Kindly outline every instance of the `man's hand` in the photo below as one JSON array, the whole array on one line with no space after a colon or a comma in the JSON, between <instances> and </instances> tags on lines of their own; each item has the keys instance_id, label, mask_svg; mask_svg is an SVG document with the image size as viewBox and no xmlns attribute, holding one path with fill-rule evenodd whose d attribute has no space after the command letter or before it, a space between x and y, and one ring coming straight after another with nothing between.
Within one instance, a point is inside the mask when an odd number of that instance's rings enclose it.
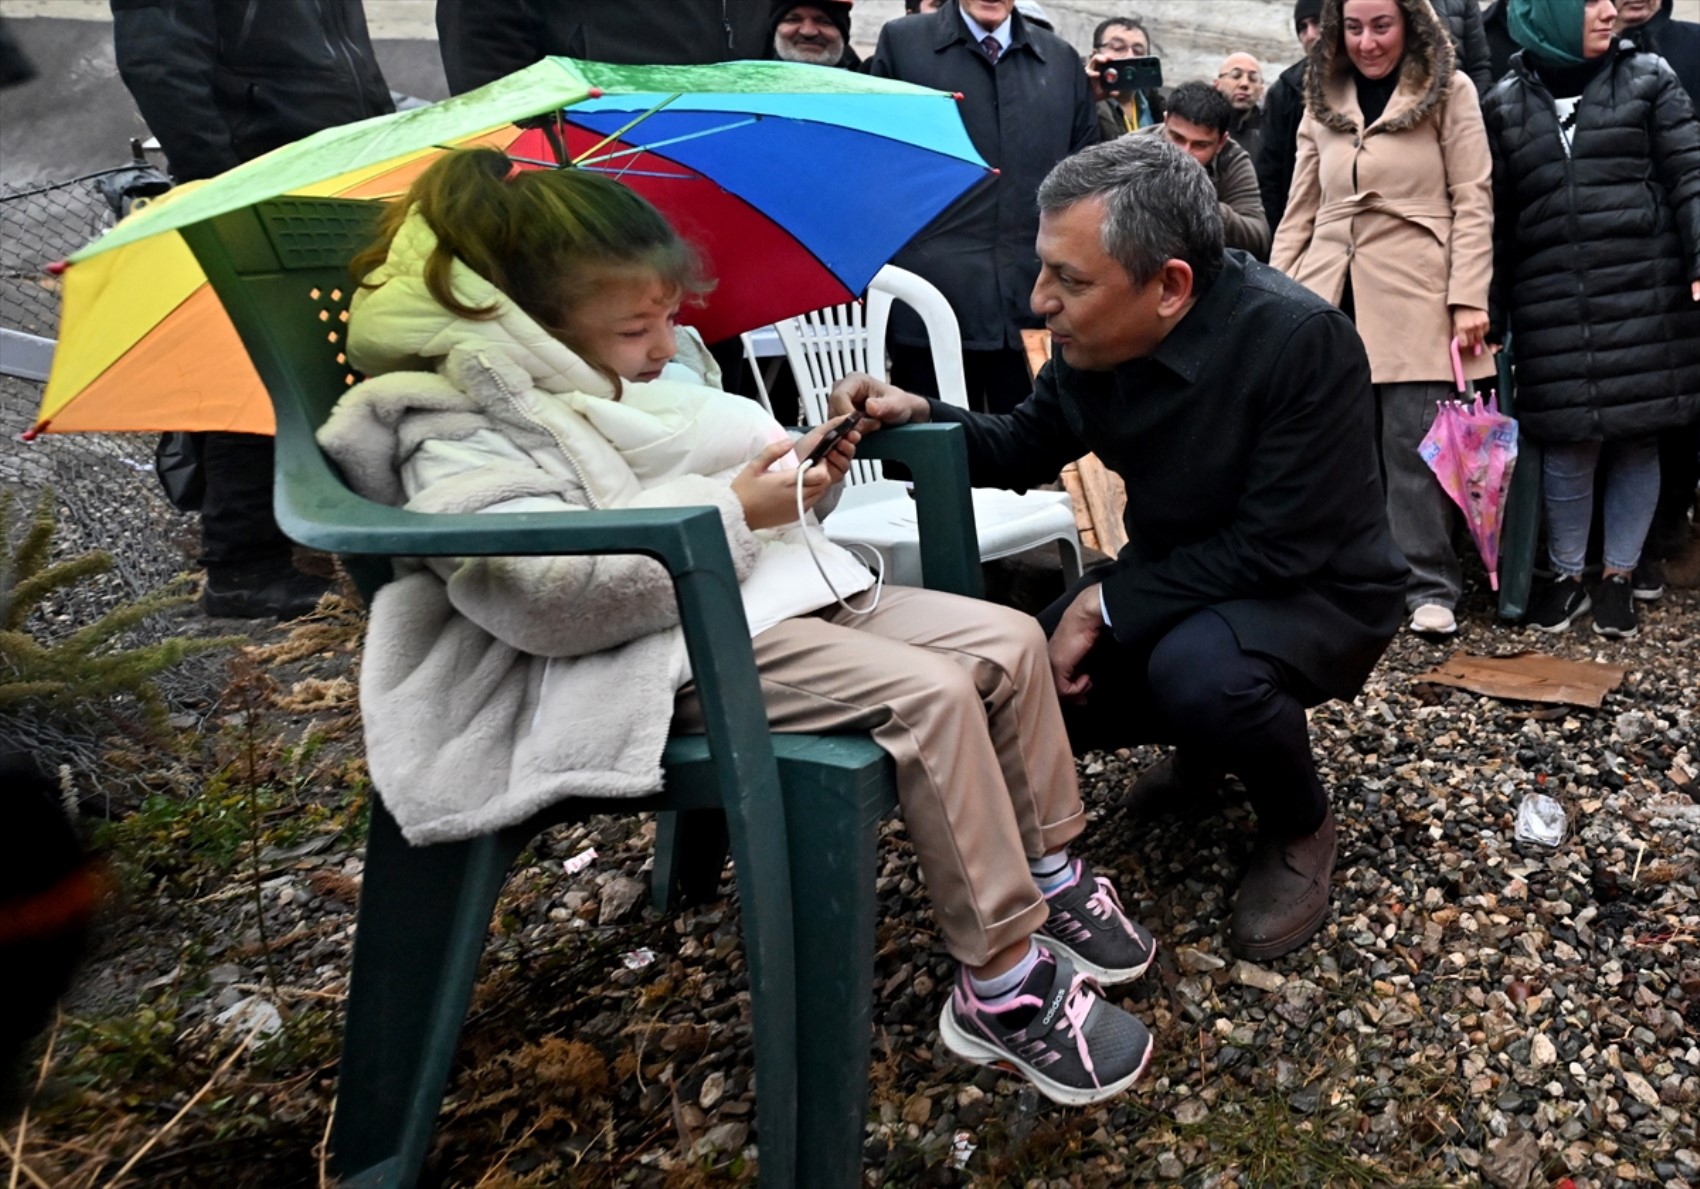
<instances>
[{"instance_id":1,"label":"man's hand","mask_svg":"<svg viewBox=\"0 0 1700 1189\"><path fill-rule=\"evenodd\" d=\"M1109 55L1099 52L1095 52L1086 59L1085 69L1093 102L1096 103L1113 96L1102 86L1101 76L1103 65L1110 60Z\"/></svg>"},{"instance_id":2,"label":"man's hand","mask_svg":"<svg viewBox=\"0 0 1700 1189\"><path fill-rule=\"evenodd\" d=\"M1048 643L1048 654L1059 698L1066 702L1083 703L1091 686L1090 676L1080 668L1106 627L1101 610L1099 585L1095 583L1082 591L1064 613Z\"/></svg>"},{"instance_id":3,"label":"man's hand","mask_svg":"<svg viewBox=\"0 0 1700 1189\"><path fill-rule=\"evenodd\" d=\"M732 490L743 506L746 523L753 531L796 522L798 514L796 496L797 473L795 469L775 471L769 468L792 450L792 442L788 439L768 444L732 482ZM812 508L834 481L833 467L830 463L809 468L803 478L803 504L805 509ZM848 447L853 455L853 447L846 439L833 453Z\"/></svg>"},{"instance_id":4,"label":"man's hand","mask_svg":"<svg viewBox=\"0 0 1700 1189\"><path fill-rule=\"evenodd\" d=\"M848 471L855 455L855 445L861 438L860 428L849 431L847 437L837 442L828 453L816 462L812 469L829 473L829 483L840 482ZM800 438L795 445L795 451L799 459L805 459L811 455L822 437L838 423L835 418Z\"/></svg>"},{"instance_id":5,"label":"man's hand","mask_svg":"<svg viewBox=\"0 0 1700 1189\"><path fill-rule=\"evenodd\" d=\"M930 406L924 398L911 394L864 373L850 373L834 386L829 399L829 413L834 416L858 412L863 419L859 429L865 433L882 427L930 421Z\"/></svg>"}]
</instances>

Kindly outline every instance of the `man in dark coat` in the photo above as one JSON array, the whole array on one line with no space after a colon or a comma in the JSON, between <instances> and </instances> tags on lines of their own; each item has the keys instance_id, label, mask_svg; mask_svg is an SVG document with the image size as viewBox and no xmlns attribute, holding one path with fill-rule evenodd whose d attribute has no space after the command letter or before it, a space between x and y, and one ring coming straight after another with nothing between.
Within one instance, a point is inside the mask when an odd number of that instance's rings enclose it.
<instances>
[{"instance_id":1,"label":"man in dark coat","mask_svg":"<svg viewBox=\"0 0 1700 1189\"><path fill-rule=\"evenodd\" d=\"M1263 138L1254 159L1264 209L1271 235L1276 231L1284 214L1297 155L1297 131L1305 110L1304 77L1309 50L1319 38L1322 0L1297 0L1294 11L1295 30L1306 56L1286 69L1269 89L1265 104Z\"/></svg>"},{"instance_id":2,"label":"man in dark coat","mask_svg":"<svg viewBox=\"0 0 1700 1189\"><path fill-rule=\"evenodd\" d=\"M849 43L852 17L850 0L775 0L770 20L769 56L786 61L858 71L862 68L861 60Z\"/></svg>"},{"instance_id":3,"label":"man in dark coat","mask_svg":"<svg viewBox=\"0 0 1700 1189\"><path fill-rule=\"evenodd\" d=\"M892 263L921 275L944 292L960 323L969 401L975 407L1007 412L1030 391L1020 330L1040 325L1027 304L1038 266L1031 249L1039 218L1033 200L1039 183L1054 163L1098 138L1084 64L1067 42L1028 23L1009 0L958 0L935 11L890 22L882 29L869 73L961 94L959 107L971 141L985 160L1000 172L954 202L897 255ZM908 387L937 394L926 337L920 318L901 304L892 313L892 377Z\"/></svg>"},{"instance_id":4,"label":"man in dark coat","mask_svg":"<svg viewBox=\"0 0 1700 1189\"><path fill-rule=\"evenodd\" d=\"M636 0L437 0L436 20L445 74L452 94L461 94L549 56L558 55L611 63L669 65L704 64L769 57L771 0L667 0L663 3L643 3Z\"/></svg>"},{"instance_id":5,"label":"man in dark coat","mask_svg":"<svg viewBox=\"0 0 1700 1189\"><path fill-rule=\"evenodd\" d=\"M1695 107L1700 110L1700 24L1674 19L1674 0L1625 0L1619 7L1619 23L1625 33L1645 49L1664 57L1676 74Z\"/></svg>"},{"instance_id":6,"label":"man in dark coat","mask_svg":"<svg viewBox=\"0 0 1700 1189\"><path fill-rule=\"evenodd\" d=\"M360 0L111 0L117 68L149 129L158 139L177 182L207 178L322 129L392 111L394 104L375 59ZM290 619L311 611L331 583L293 568L291 543L279 529L272 514L273 442L269 436L237 433L200 434L205 493L201 509L202 559L208 574L202 604L208 615Z\"/></svg>"},{"instance_id":7,"label":"man in dark coat","mask_svg":"<svg viewBox=\"0 0 1700 1189\"><path fill-rule=\"evenodd\" d=\"M1125 480L1127 545L1113 563L1093 570L1041 617L1076 750L1158 740L1179 745L1175 761L1141 779L1129 807L1142 813L1212 796L1225 768L1240 776L1258 814L1261 840L1236 899L1229 941L1245 957L1266 960L1302 945L1326 918L1335 845L1335 822L1310 750L1305 709L1329 698L1354 697L1403 619L1406 566L1390 539L1376 457L1374 411L1367 357L1351 323L1340 311L1277 272L1224 245L1214 189L1198 163L1157 137L1129 136L1092 148L1058 165L1039 190L1041 273L1031 299L1050 327L1055 354L1025 401L1009 415L981 415L928 401L862 375L844 380L833 403L885 424L932 420L963 424L975 486L1031 487L1089 450Z\"/></svg>"}]
</instances>

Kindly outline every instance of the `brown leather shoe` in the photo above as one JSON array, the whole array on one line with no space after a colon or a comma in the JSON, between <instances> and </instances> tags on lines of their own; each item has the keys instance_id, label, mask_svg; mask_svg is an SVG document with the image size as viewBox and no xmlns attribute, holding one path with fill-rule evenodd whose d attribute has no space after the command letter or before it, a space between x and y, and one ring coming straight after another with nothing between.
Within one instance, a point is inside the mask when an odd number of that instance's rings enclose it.
<instances>
[{"instance_id":1,"label":"brown leather shoe","mask_svg":"<svg viewBox=\"0 0 1700 1189\"><path fill-rule=\"evenodd\" d=\"M1203 818L1220 805L1221 776L1206 780L1184 775L1176 754L1172 752L1141 773L1124 796L1119 808L1135 820L1153 820L1166 816Z\"/></svg>"},{"instance_id":2,"label":"brown leather shoe","mask_svg":"<svg viewBox=\"0 0 1700 1189\"><path fill-rule=\"evenodd\" d=\"M1682 589L1693 589L1700 586L1700 538L1689 537L1678 551L1663 561L1665 582L1667 586Z\"/></svg>"},{"instance_id":3,"label":"brown leather shoe","mask_svg":"<svg viewBox=\"0 0 1700 1189\"><path fill-rule=\"evenodd\" d=\"M1256 961L1272 959L1300 947L1314 935L1327 916L1330 902L1330 883L1336 855L1336 824L1331 808L1316 831L1306 836L1264 842L1253 855L1237 894L1230 929L1230 945L1241 957Z\"/></svg>"}]
</instances>

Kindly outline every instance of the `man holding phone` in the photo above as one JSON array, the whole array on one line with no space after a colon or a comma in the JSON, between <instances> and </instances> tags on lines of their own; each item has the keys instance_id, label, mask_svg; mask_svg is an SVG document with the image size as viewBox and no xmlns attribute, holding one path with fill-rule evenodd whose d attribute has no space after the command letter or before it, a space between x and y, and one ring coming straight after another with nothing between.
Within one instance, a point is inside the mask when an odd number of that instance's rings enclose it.
<instances>
[{"instance_id":1,"label":"man holding phone","mask_svg":"<svg viewBox=\"0 0 1700 1189\"><path fill-rule=\"evenodd\" d=\"M1259 841L1236 898L1228 941L1241 956L1264 961L1302 946L1327 919L1336 823L1310 749L1306 709L1330 698L1353 698L1403 620L1407 566L1392 542L1382 497L1367 357L1349 318L1281 274L1224 245L1216 193L1201 165L1160 136L1125 136L1075 155L1055 167L1038 191L1040 273L1031 300L1051 331L1054 353L1027 400L1006 416L981 415L919 398L867 376L848 376L833 393L834 411L861 410L864 428L931 420L963 425L974 486L1031 487L1090 450L1126 481L1126 547L1040 616L1075 751L1148 742L1176 744L1176 757L1140 779L1127 811L1145 816L1214 800L1225 770L1239 776L1258 816Z\"/></svg>"},{"instance_id":2,"label":"man holding phone","mask_svg":"<svg viewBox=\"0 0 1700 1189\"><path fill-rule=\"evenodd\" d=\"M1165 112L1160 61L1150 55L1150 36L1137 18L1114 17L1101 21L1094 31L1093 52L1085 67L1093 89L1101 142L1163 122ZM1113 77L1104 77L1108 67Z\"/></svg>"}]
</instances>

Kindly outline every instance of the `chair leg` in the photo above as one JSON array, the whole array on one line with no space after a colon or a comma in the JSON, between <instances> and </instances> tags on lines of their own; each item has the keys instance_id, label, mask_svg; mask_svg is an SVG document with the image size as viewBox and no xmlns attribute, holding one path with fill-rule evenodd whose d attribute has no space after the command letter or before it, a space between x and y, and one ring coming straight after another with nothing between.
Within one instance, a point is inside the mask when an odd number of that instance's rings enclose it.
<instances>
[{"instance_id":1,"label":"chair leg","mask_svg":"<svg viewBox=\"0 0 1700 1189\"><path fill-rule=\"evenodd\" d=\"M716 898L729 851L729 839L724 811L717 809L702 809L658 813L651 890L652 903L658 912L671 913L688 904L706 903Z\"/></svg>"},{"instance_id":2,"label":"chair leg","mask_svg":"<svg viewBox=\"0 0 1700 1189\"><path fill-rule=\"evenodd\" d=\"M411 848L382 804L374 804L366 854L331 1144L334 1166L345 1189L413 1186L419 1179L474 983L494 904L511 864L526 838L513 831L460 843Z\"/></svg>"},{"instance_id":3,"label":"chair leg","mask_svg":"<svg viewBox=\"0 0 1700 1189\"><path fill-rule=\"evenodd\" d=\"M1083 574L1083 562L1081 545L1075 536L1063 536L1058 539L1060 561L1065 590L1070 589Z\"/></svg>"},{"instance_id":4,"label":"chair leg","mask_svg":"<svg viewBox=\"0 0 1700 1189\"><path fill-rule=\"evenodd\" d=\"M855 766L779 761L787 802L786 820L792 871L794 935L798 968L797 999L798 1185L816 1189L849 1189L862 1184L862 1158L870 1065L877 831L879 821L896 803L891 760L882 754Z\"/></svg>"}]
</instances>

